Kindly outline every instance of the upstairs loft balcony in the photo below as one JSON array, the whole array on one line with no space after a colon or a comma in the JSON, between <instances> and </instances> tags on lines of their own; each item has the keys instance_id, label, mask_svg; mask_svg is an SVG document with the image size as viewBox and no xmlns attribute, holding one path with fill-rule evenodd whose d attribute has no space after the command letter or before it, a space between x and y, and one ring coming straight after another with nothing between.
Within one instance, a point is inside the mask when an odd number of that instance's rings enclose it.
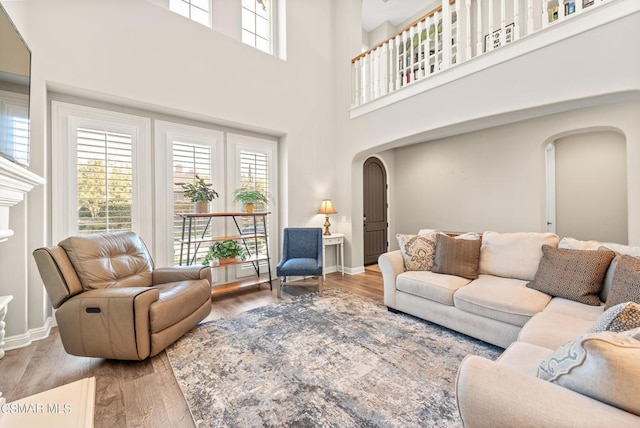
<instances>
[{"instance_id":1,"label":"upstairs loft balcony","mask_svg":"<svg viewBox=\"0 0 640 428\"><path fill-rule=\"evenodd\" d=\"M427 13L382 43L352 59L352 100L351 119L359 116L524 54L531 52L572 36L639 11L640 5L639 1L614 0L443 0L441 5Z\"/></svg>"}]
</instances>

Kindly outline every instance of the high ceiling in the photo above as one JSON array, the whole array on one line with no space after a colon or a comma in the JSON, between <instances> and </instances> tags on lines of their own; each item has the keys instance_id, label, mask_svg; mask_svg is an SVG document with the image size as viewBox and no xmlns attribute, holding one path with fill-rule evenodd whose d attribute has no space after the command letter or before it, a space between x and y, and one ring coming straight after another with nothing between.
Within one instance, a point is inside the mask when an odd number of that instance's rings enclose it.
<instances>
[{"instance_id":1,"label":"high ceiling","mask_svg":"<svg viewBox=\"0 0 640 428\"><path fill-rule=\"evenodd\" d=\"M387 20L396 26L422 11L428 11L441 2L433 0L363 0L362 7L362 26L364 30L368 32L374 29Z\"/></svg>"}]
</instances>

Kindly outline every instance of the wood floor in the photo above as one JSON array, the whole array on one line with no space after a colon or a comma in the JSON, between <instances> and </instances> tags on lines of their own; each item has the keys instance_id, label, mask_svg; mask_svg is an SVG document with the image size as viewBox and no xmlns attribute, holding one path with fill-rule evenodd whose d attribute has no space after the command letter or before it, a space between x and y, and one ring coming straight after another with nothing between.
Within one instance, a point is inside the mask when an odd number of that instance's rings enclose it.
<instances>
[{"instance_id":1,"label":"wood floor","mask_svg":"<svg viewBox=\"0 0 640 428\"><path fill-rule=\"evenodd\" d=\"M64 352L57 330L53 329L50 336L27 347L5 352L5 357L0 360L0 390L8 402L87 377L96 376L95 427L193 427L194 425L186 403L174 376L165 352L141 362L128 362L71 356ZM214 298L211 313L205 321L227 317L278 301L275 291L263 286L261 288ZM341 276L338 272L327 275L325 289L333 288L346 290L381 302L383 298L382 275L374 271L368 270L361 274ZM282 294L285 299L297 295L313 291L313 289L304 287L286 287Z\"/></svg>"}]
</instances>

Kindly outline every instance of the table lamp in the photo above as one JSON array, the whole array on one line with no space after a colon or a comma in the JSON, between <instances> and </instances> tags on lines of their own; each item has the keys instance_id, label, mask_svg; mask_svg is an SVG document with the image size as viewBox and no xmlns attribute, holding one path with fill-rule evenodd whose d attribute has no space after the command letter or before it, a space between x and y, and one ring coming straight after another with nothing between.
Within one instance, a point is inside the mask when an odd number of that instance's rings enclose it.
<instances>
[{"instance_id":1,"label":"table lamp","mask_svg":"<svg viewBox=\"0 0 640 428\"><path fill-rule=\"evenodd\" d=\"M324 224L325 230L323 235L330 236L331 234L329 230L330 224L329 219L329 215L337 213L331 199L324 199L321 204L321 206L318 212L320 214L325 214L325 220Z\"/></svg>"}]
</instances>

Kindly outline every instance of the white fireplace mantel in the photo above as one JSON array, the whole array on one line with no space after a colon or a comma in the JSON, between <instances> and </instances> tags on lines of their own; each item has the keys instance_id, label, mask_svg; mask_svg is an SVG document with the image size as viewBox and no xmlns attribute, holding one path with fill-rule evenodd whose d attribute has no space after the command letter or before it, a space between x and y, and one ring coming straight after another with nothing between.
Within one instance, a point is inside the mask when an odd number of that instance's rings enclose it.
<instances>
[{"instance_id":1,"label":"white fireplace mantel","mask_svg":"<svg viewBox=\"0 0 640 428\"><path fill-rule=\"evenodd\" d=\"M45 179L24 168L1 157L0 158L0 242L4 241L13 235L13 231L9 228L9 212L11 207L23 201L27 192L29 192L34 186L45 184Z\"/></svg>"}]
</instances>

